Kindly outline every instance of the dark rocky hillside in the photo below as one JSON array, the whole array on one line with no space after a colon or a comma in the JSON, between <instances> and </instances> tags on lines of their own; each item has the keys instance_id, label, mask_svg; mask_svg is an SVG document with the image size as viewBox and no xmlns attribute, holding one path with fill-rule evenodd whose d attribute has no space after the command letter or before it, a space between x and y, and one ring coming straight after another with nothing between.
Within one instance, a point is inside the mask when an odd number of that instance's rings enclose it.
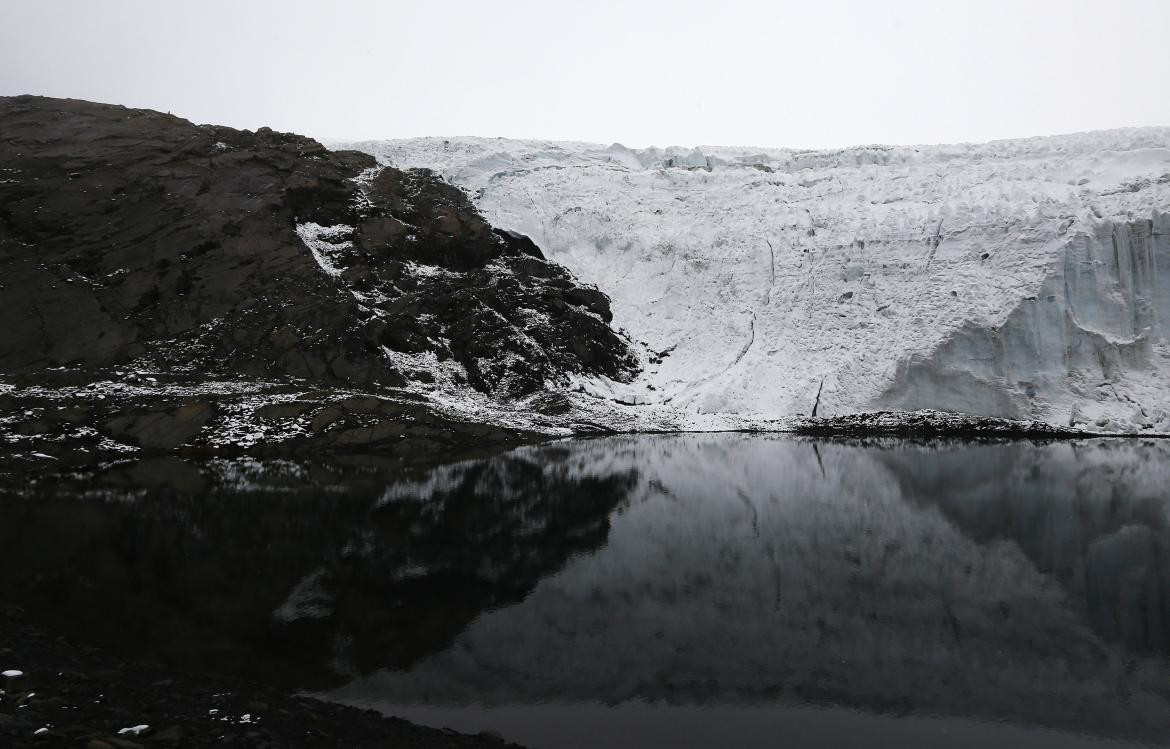
<instances>
[{"instance_id":1,"label":"dark rocky hillside","mask_svg":"<svg viewBox=\"0 0 1170 749\"><path fill-rule=\"evenodd\" d=\"M635 368L625 341L609 327L609 301L602 293L578 283L524 238L493 230L460 191L427 171L377 168L373 157L355 152L331 152L312 139L262 128L256 132L200 125L157 112L77 101L22 96L0 98L0 307L8 311L0 333L0 374L33 373L59 366L92 370L135 363L173 374L303 378L318 383L401 386L432 381L442 362L456 362L454 378L492 395L517 396L560 382L569 371L621 377ZM434 354L435 368L417 365Z\"/></svg>"},{"instance_id":2,"label":"dark rocky hillside","mask_svg":"<svg viewBox=\"0 0 1170 749\"><path fill-rule=\"evenodd\" d=\"M627 341L610 327L609 298L545 259L530 239L490 227L462 192L428 171L381 168L365 153L330 150L300 135L196 125L168 114L78 101L25 96L0 98L0 310L0 446L0 477L39 476L44 467L99 463L137 451L262 452L367 449L406 457L506 445L540 437L525 427L502 428L483 408L566 414L562 387L572 373L626 378L637 368ZM438 402L479 404L453 409Z\"/></svg>"}]
</instances>

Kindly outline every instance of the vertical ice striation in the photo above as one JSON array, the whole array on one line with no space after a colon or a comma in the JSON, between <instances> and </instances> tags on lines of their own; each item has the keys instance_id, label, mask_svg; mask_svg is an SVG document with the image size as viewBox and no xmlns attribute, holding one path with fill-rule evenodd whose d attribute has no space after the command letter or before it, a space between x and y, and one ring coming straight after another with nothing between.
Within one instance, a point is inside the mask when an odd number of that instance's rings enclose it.
<instances>
[{"instance_id":1,"label":"vertical ice striation","mask_svg":"<svg viewBox=\"0 0 1170 749\"><path fill-rule=\"evenodd\" d=\"M1166 369L1166 337L1170 327L1170 221L1165 213L1154 212L1152 219L1125 222L1097 221L1064 244L1054 257L1051 269L1036 294L1019 299L1001 326L984 326L969 322L926 356L912 356L900 364L894 384L882 398L882 405L898 408L941 407L985 415L1043 419L1055 423L1072 423L1166 428L1164 411L1170 390Z\"/></svg>"}]
</instances>

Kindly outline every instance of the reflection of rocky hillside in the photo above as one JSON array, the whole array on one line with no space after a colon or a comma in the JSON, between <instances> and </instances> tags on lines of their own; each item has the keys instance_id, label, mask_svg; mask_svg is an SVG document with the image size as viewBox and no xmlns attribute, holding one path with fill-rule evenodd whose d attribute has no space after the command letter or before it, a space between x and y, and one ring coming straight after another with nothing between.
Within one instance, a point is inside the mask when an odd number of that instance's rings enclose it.
<instances>
[{"instance_id":1,"label":"reflection of rocky hillside","mask_svg":"<svg viewBox=\"0 0 1170 749\"><path fill-rule=\"evenodd\" d=\"M907 499L938 508L964 533L980 543L1015 542L1039 570L1053 575L1085 606L1091 626L1107 641L1119 641L1136 650L1170 655L1170 502L1166 499L1170 476L1170 446L1160 442L1107 442L1011 443L984 445L956 445L930 452L928 457L900 450L881 451L881 461L893 471Z\"/></svg>"},{"instance_id":2,"label":"reflection of rocky hillside","mask_svg":"<svg viewBox=\"0 0 1170 749\"><path fill-rule=\"evenodd\" d=\"M556 451L514 453L446 468L441 487L402 483L402 465L385 459L353 457L326 463L297 463L281 460L213 460L195 463L166 458L123 463L101 471L46 478L28 499L0 502L0 546L6 553L0 571L0 597L26 608L31 619L84 640L98 640L136 657L155 655L190 668L259 675L300 686L317 684L339 670L401 666L445 645L483 610L519 601L541 577L559 569L572 554L591 550L605 540L611 508L625 497L635 475L627 470L597 477L575 477Z\"/></svg>"},{"instance_id":3,"label":"reflection of rocky hillside","mask_svg":"<svg viewBox=\"0 0 1170 749\"><path fill-rule=\"evenodd\" d=\"M361 536L374 539L373 543L358 542L312 574L313 597L326 604L306 618L321 617L330 629L347 637L346 660L362 674L380 667L403 667L447 646L479 614L521 600L541 578L557 570L575 554L593 551L606 541L611 510L626 498L637 476L634 468L596 476L573 474L560 451L549 449L515 451L495 458L463 463L437 470L425 482L389 485ZM300 589L294 591L283 610L296 616Z\"/></svg>"},{"instance_id":4,"label":"reflection of rocky hillside","mask_svg":"<svg viewBox=\"0 0 1170 749\"><path fill-rule=\"evenodd\" d=\"M933 448L890 442L882 446L738 435L616 438L573 446L578 462L596 472L637 466L641 479L628 504L613 519L606 546L540 582L524 602L480 616L446 650L423 659L403 673L387 672L356 680L333 696L361 703L517 704L644 701L690 704L825 702L885 712L966 716L1133 736L1163 736L1170 727L1170 697L1164 660L1134 656L1111 642L1084 613L1078 598L1012 542L978 536L953 521L945 498L930 500L903 484L889 454L911 467L935 460ZM1109 471L1118 496L1139 495L1155 475L1113 469L1143 462L1136 444L1084 444L1077 463L1082 473ZM996 455L975 447L964 453L968 473L950 464L957 491L969 474L990 496L1003 489ZM1085 494L1086 514L1049 513L1068 524L1060 535L1073 540L1096 534L1091 508L1126 503L1105 493ZM1001 523L1009 528L1019 515L1004 513Z\"/></svg>"}]
</instances>

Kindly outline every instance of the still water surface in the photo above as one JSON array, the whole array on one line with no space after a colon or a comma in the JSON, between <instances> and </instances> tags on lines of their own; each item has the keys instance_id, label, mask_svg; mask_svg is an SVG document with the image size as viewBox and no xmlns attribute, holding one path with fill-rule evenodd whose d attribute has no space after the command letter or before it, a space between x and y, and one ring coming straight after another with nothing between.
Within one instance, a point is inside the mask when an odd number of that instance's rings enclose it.
<instances>
[{"instance_id":1,"label":"still water surface","mask_svg":"<svg viewBox=\"0 0 1170 749\"><path fill-rule=\"evenodd\" d=\"M328 461L236 460L126 462L95 475L47 477L26 500L3 502L4 593L49 624L68 629L85 612L85 635L185 666L227 669L423 722L468 731L492 730L533 747L884 746L1103 746L1170 741L1170 442L1131 440L998 443L810 440L796 437L725 434L621 437L561 442L421 469L359 456Z\"/></svg>"}]
</instances>

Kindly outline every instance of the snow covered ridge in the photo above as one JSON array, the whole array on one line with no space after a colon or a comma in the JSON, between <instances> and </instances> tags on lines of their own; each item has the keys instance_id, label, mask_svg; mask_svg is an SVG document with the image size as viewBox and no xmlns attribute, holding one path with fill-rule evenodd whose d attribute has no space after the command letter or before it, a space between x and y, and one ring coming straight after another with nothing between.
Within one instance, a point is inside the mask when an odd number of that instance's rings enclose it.
<instances>
[{"instance_id":1,"label":"snow covered ridge","mask_svg":"<svg viewBox=\"0 0 1170 749\"><path fill-rule=\"evenodd\" d=\"M1170 432L1170 128L1143 128L975 144L806 151L741 148L659 149L478 138L433 138L348 144L398 168L428 166L467 190L490 223L529 235L549 257L612 296L615 324L643 344L644 373L630 385L594 379L578 383L589 392L626 403L662 403L691 414L770 418L812 414L834 416L870 410L930 408L1108 430Z\"/></svg>"}]
</instances>

